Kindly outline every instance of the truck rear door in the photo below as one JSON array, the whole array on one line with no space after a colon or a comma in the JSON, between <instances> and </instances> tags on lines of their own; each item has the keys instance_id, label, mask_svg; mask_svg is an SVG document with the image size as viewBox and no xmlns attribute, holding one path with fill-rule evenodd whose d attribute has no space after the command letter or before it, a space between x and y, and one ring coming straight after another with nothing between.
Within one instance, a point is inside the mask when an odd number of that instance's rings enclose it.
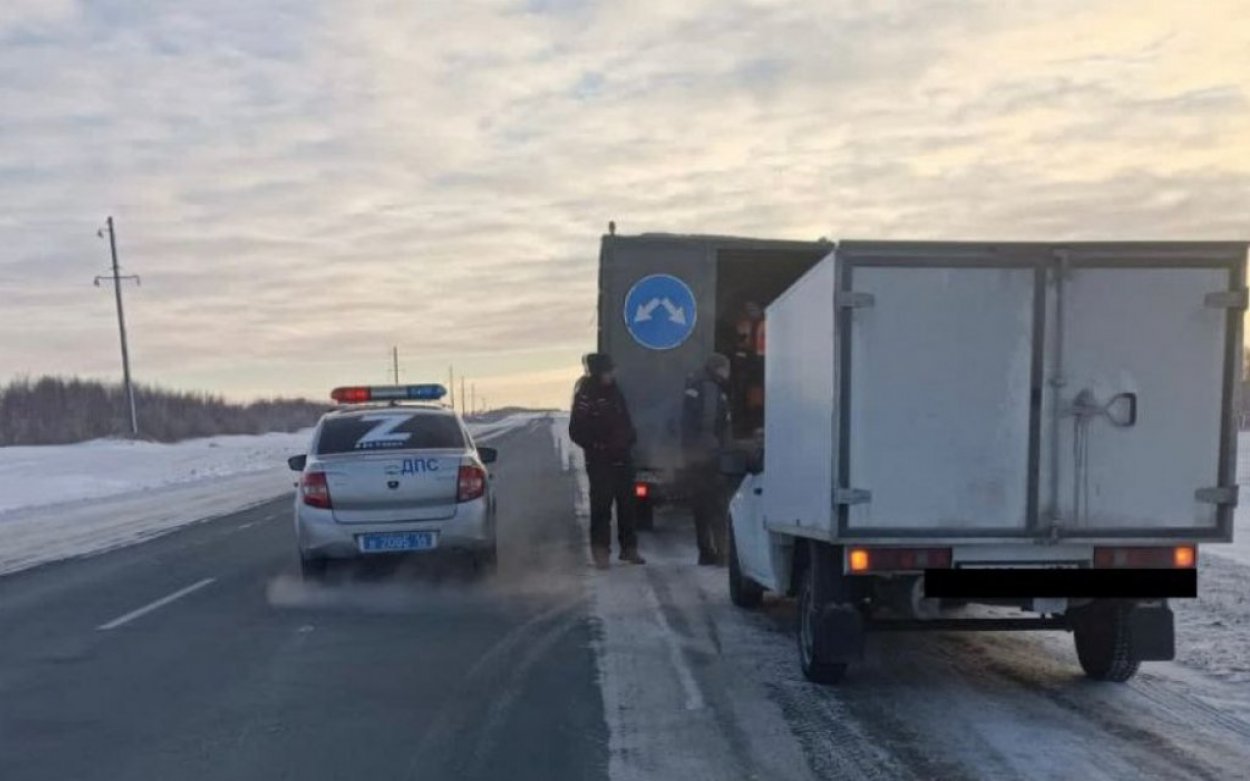
<instances>
[{"instance_id":1,"label":"truck rear door","mask_svg":"<svg viewBox=\"0 0 1250 781\"><path fill-rule=\"evenodd\" d=\"M1077 246L1059 252L1048 291L1051 326L1046 358L1051 374L1061 380L1048 389L1046 449L1047 486L1052 493L1046 504L1058 510L1045 520L1065 536L1173 536L1197 539L1228 538L1231 534L1231 506L1236 500L1232 395L1240 359L1241 324L1244 307L1244 251L1207 246L1188 248L1163 245Z\"/></svg>"},{"instance_id":2,"label":"truck rear door","mask_svg":"<svg viewBox=\"0 0 1250 781\"><path fill-rule=\"evenodd\" d=\"M1036 461L1035 402L1041 379L1034 356L1040 331L1044 256L1026 251L1004 256L980 247L855 248L844 244L839 250L839 330L843 332L840 477L841 535L850 536L1020 535L1026 533L1032 513L1032 464Z\"/></svg>"}]
</instances>

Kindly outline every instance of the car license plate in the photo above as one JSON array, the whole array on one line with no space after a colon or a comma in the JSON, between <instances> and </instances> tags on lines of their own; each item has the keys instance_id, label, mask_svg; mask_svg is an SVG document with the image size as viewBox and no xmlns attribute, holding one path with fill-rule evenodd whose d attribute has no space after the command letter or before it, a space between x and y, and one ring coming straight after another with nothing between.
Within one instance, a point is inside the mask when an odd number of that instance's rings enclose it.
<instances>
[{"instance_id":1,"label":"car license plate","mask_svg":"<svg viewBox=\"0 0 1250 781\"><path fill-rule=\"evenodd\" d=\"M430 550L437 547L437 534L433 532L418 531L420 532L397 532L364 534L357 537L359 549L362 553L382 553L408 551Z\"/></svg>"}]
</instances>

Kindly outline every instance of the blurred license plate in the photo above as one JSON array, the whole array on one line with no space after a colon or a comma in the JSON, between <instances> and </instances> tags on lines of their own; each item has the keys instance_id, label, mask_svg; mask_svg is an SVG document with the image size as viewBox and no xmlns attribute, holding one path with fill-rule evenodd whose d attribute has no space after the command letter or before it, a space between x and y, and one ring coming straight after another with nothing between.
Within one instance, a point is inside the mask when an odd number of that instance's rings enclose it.
<instances>
[{"instance_id":1,"label":"blurred license plate","mask_svg":"<svg viewBox=\"0 0 1250 781\"><path fill-rule=\"evenodd\" d=\"M358 536L358 545L361 552L366 553L380 553L404 551L427 550L437 548L437 534L433 532L391 532L387 533L364 534Z\"/></svg>"}]
</instances>

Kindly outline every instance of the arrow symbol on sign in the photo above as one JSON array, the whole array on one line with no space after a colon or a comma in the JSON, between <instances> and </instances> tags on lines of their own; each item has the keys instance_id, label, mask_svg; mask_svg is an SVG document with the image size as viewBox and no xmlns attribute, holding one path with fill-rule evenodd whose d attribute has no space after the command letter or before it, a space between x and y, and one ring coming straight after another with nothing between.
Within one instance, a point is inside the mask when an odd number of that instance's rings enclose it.
<instances>
[{"instance_id":1,"label":"arrow symbol on sign","mask_svg":"<svg viewBox=\"0 0 1250 781\"><path fill-rule=\"evenodd\" d=\"M656 308L660 306L662 302L657 298L650 300L647 304L638 306L635 317L635 322L651 321L652 315Z\"/></svg>"},{"instance_id":2,"label":"arrow symbol on sign","mask_svg":"<svg viewBox=\"0 0 1250 781\"><path fill-rule=\"evenodd\" d=\"M668 298L664 298L660 303L662 304L668 313L671 322L682 325L686 324L684 309L675 305Z\"/></svg>"}]
</instances>

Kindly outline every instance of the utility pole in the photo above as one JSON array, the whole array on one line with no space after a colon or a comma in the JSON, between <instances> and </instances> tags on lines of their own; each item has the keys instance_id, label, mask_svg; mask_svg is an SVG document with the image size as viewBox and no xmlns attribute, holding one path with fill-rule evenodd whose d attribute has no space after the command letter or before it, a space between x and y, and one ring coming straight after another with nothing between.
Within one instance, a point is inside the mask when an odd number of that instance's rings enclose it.
<instances>
[{"instance_id":1,"label":"utility pole","mask_svg":"<svg viewBox=\"0 0 1250 781\"><path fill-rule=\"evenodd\" d=\"M451 398L451 406L454 412L456 407L455 400L455 390L454 371L454 367L449 365L449 379L448 388Z\"/></svg>"},{"instance_id":2,"label":"utility pole","mask_svg":"<svg viewBox=\"0 0 1250 781\"><path fill-rule=\"evenodd\" d=\"M398 352L397 346L393 346L392 353L392 357L394 385L399 385L399 375Z\"/></svg>"},{"instance_id":3,"label":"utility pole","mask_svg":"<svg viewBox=\"0 0 1250 781\"><path fill-rule=\"evenodd\" d=\"M113 217L109 216L106 222L111 253L112 273L107 276L97 276L93 283L99 288L101 279L112 279L114 286L122 356L124 386L128 404L131 433L133 437L138 437L137 413L131 376L121 283L124 280L133 280L140 285L139 275L120 275ZM97 231L99 237L104 238L104 228Z\"/></svg>"},{"instance_id":4,"label":"utility pole","mask_svg":"<svg viewBox=\"0 0 1250 781\"><path fill-rule=\"evenodd\" d=\"M476 398L475 383L470 384L470 400L468 409L473 413L477 413Z\"/></svg>"},{"instance_id":5,"label":"utility pole","mask_svg":"<svg viewBox=\"0 0 1250 781\"><path fill-rule=\"evenodd\" d=\"M462 374L460 381L460 398L461 414L466 416L470 412L465 405L465 379Z\"/></svg>"}]
</instances>

